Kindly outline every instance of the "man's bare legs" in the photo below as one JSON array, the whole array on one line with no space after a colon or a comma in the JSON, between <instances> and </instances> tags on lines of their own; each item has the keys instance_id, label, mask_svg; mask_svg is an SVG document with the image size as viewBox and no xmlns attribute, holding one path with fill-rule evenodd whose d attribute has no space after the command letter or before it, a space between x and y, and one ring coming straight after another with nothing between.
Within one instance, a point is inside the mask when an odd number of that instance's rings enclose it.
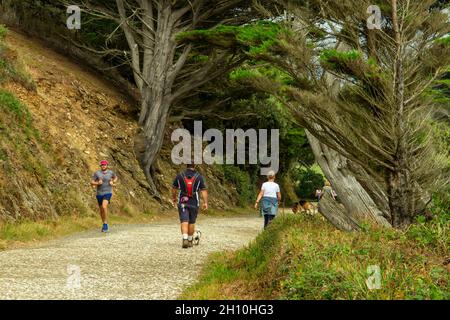
<instances>
[{"instance_id":1,"label":"man's bare legs","mask_svg":"<svg viewBox=\"0 0 450 320\"><path fill-rule=\"evenodd\" d=\"M192 243L193 235L195 231L195 224L191 224L187 222L182 222L181 225L181 231L183 238L183 244L185 240L188 240L189 242L189 246L192 246Z\"/></svg>"},{"instance_id":2,"label":"man's bare legs","mask_svg":"<svg viewBox=\"0 0 450 320\"><path fill-rule=\"evenodd\" d=\"M181 231L182 235L187 234L188 234L189 227L189 223L187 222L182 222L181 225Z\"/></svg>"},{"instance_id":3,"label":"man's bare legs","mask_svg":"<svg viewBox=\"0 0 450 320\"><path fill-rule=\"evenodd\" d=\"M189 224L188 227L188 236L191 237L190 239L192 239L193 233L194 235L195 229L195 224Z\"/></svg>"},{"instance_id":4,"label":"man's bare legs","mask_svg":"<svg viewBox=\"0 0 450 320\"><path fill-rule=\"evenodd\" d=\"M108 207L109 201L107 200L103 200L102 204L99 208L100 210L100 214L103 224L107 224L107 219Z\"/></svg>"},{"instance_id":5,"label":"man's bare legs","mask_svg":"<svg viewBox=\"0 0 450 320\"><path fill-rule=\"evenodd\" d=\"M187 222L182 222L181 225L181 231L182 235L186 234L191 237L192 237L195 231L195 224L190 224Z\"/></svg>"}]
</instances>

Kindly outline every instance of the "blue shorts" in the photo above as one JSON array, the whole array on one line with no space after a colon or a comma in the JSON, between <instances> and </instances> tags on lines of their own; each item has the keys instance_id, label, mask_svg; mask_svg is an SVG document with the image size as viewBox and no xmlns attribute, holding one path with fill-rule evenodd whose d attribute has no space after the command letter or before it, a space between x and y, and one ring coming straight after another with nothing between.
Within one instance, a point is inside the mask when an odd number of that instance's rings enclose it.
<instances>
[{"instance_id":1,"label":"blue shorts","mask_svg":"<svg viewBox=\"0 0 450 320\"><path fill-rule=\"evenodd\" d=\"M190 224L195 224L197 217L199 208L197 206L189 205L185 205L179 204L178 207L179 215L181 224L182 223L187 222Z\"/></svg>"},{"instance_id":2,"label":"blue shorts","mask_svg":"<svg viewBox=\"0 0 450 320\"><path fill-rule=\"evenodd\" d=\"M112 193L107 193L109 194L99 195L96 196L98 203L99 206L102 206L103 200L107 200L109 203L112 197Z\"/></svg>"}]
</instances>

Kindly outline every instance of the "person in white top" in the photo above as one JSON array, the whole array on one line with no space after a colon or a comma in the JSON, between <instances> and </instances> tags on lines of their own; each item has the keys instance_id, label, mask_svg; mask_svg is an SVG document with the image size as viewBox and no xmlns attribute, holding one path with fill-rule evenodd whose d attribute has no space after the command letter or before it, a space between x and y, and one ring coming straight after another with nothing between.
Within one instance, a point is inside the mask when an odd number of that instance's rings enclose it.
<instances>
[{"instance_id":1,"label":"person in white top","mask_svg":"<svg viewBox=\"0 0 450 320\"><path fill-rule=\"evenodd\" d=\"M270 223L277 214L278 204L281 200L281 195L280 188L278 184L274 182L275 178L275 172L271 170L268 173L268 181L262 184L262 186L255 203L255 209L257 209L261 200L260 211L264 218L264 229Z\"/></svg>"}]
</instances>

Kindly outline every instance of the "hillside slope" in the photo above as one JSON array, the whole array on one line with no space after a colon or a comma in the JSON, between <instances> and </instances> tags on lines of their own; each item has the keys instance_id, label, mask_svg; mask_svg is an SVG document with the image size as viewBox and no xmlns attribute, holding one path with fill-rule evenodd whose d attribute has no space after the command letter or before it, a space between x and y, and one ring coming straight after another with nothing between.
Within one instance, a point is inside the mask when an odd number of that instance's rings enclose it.
<instances>
[{"instance_id":1,"label":"hillside slope","mask_svg":"<svg viewBox=\"0 0 450 320\"><path fill-rule=\"evenodd\" d=\"M133 152L134 136L138 129L135 108L114 88L95 74L63 56L54 52L38 41L10 30L5 40L10 58L20 65L30 78L25 84L20 81L6 81L1 84L2 104L0 139L0 221L15 221L25 218L35 219L53 217L60 215L93 213L95 206L94 190L89 185L91 173L97 169L98 161L103 158L109 159L120 178L120 184L117 188L112 207L112 213L128 213L138 211L160 210L160 204L153 200L148 191L148 185ZM173 166L170 161L170 129L168 129L165 146L156 164L160 189L164 195L168 195L172 176L181 168ZM201 168L209 179L215 207L223 208L234 203L235 192L224 192L221 173L208 168ZM14 105L20 106L28 120L21 120L14 111Z\"/></svg>"}]
</instances>

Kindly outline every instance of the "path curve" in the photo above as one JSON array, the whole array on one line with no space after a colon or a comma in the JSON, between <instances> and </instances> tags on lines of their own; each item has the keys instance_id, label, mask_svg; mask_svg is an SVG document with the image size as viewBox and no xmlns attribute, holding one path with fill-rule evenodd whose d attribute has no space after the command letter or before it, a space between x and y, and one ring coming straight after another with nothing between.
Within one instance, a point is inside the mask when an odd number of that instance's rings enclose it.
<instances>
[{"instance_id":1,"label":"path curve","mask_svg":"<svg viewBox=\"0 0 450 320\"><path fill-rule=\"evenodd\" d=\"M202 239L199 246L182 250L178 221L163 222L141 225L124 225L112 226L110 234L103 234L98 231L88 231L45 243L37 247L0 252L0 299L176 299L185 287L194 283L208 255L213 252L239 248L249 243L262 230L262 222L260 217L256 215L249 217L204 217L198 220L198 228L202 233Z\"/></svg>"}]
</instances>

